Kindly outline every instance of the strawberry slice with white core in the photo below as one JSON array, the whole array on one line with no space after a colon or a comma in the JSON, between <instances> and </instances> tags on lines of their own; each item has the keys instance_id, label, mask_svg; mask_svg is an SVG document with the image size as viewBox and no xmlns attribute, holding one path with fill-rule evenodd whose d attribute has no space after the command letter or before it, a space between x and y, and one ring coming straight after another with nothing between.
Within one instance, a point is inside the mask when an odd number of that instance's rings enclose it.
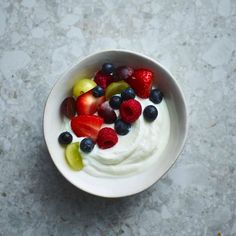
<instances>
[{"instance_id":1,"label":"strawberry slice with white core","mask_svg":"<svg viewBox=\"0 0 236 236\"><path fill-rule=\"evenodd\" d=\"M87 92L78 97L76 101L76 110L79 116L80 115L91 115L95 113L100 105L105 101L105 96L98 97L94 97L92 90L91 90Z\"/></svg>"}]
</instances>

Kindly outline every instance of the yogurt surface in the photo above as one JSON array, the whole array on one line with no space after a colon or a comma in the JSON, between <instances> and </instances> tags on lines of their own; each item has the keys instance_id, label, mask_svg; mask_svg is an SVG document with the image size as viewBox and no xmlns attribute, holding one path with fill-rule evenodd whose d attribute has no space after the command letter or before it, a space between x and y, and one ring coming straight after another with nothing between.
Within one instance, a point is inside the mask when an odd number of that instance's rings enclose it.
<instances>
[{"instance_id":1,"label":"yogurt surface","mask_svg":"<svg viewBox=\"0 0 236 236\"><path fill-rule=\"evenodd\" d=\"M167 105L164 98L160 104L155 105L149 99L143 99L136 97L135 99L139 101L142 106L142 111L148 105L154 105L158 109L158 117L152 122L147 122L144 118L142 113L137 121L132 124L130 131L127 135L124 136L118 135L118 143L110 149L100 149L96 144L92 151L88 154L82 153L84 166L83 172L84 171L93 176L110 177L117 177L131 175L142 171L156 162L164 150L168 142L170 133L170 119ZM73 142L83 140L79 138L73 135ZM68 129L70 129L68 119L64 126ZM114 128L114 124L110 125L104 124L103 127L110 127Z\"/></svg>"}]
</instances>

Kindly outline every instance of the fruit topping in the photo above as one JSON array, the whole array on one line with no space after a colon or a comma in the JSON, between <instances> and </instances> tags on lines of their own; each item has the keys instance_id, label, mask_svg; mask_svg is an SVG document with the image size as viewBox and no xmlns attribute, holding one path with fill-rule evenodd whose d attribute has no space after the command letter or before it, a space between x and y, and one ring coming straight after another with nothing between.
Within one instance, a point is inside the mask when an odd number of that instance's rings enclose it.
<instances>
[{"instance_id":1,"label":"fruit topping","mask_svg":"<svg viewBox=\"0 0 236 236\"><path fill-rule=\"evenodd\" d=\"M114 74L115 80L119 81L117 80L126 80L133 75L134 71L133 68L132 68L128 66L121 66L117 68L116 67L115 76Z\"/></svg>"},{"instance_id":2,"label":"fruit topping","mask_svg":"<svg viewBox=\"0 0 236 236\"><path fill-rule=\"evenodd\" d=\"M117 95L113 96L112 96L109 101L110 106L114 109L119 109L120 106L122 102L122 98L119 96L115 96Z\"/></svg>"},{"instance_id":3,"label":"fruit topping","mask_svg":"<svg viewBox=\"0 0 236 236\"><path fill-rule=\"evenodd\" d=\"M94 80L96 83L98 85L104 89L106 89L106 88L113 80L112 81L112 76L110 75L105 74L101 71L98 71L95 76Z\"/></svg>"},{"instance_id":4,"label":"fruit topping","mask_svg":"<svg viewBox=\"0 0 236 236\"><path fill-rule=\"evenodd\" d=\"M66 132L61 133L58 138L59 143L63 145L66 145L72 142L73 138L71 134L70 133L66 131Z\"/></svg>"},{"instance_id":5,"label":"fruit topping","mask_svg":"<svg viewBox=\"0 0 236 236\"><path fill-rule=\"evenodd\" d=\"M93 96L96 97L100 97L104 95L104 89L102 87L98 86L97 85L94 89L93 87Z\"/></svg>"},{"instance_id":6,"label":"fruit topping","mask_svg":"<svg viewBox=\"0 0 236 236\"><path fill-rule=\"evenodd\" d=\"M75 142L77 143L72 143L66 146L65 154L66 158L67 161L70 167L74 170L80 170L82 169L84 165L83 164L82 158L79 151L79 142Z\"/></svg>"},{"instance_id":7,"label":"fruit topping","mask_svg":"<svg viewBox=\"0 0 236 236\"><path fill-rule=\"evenodd\" d=\"M91 138L85 138L81 141L80 146L80 148L83 152L88 153L92 151L94 147L95 144Z\"/></svg>"},{"instance_id":8,"label":"fruit topping","mask_svg":"<svg viewBox=\"0 0 236 236\"><path fill-rule=\"evenodd\" d=\"M76 108L75 101L73 97L68 97L64 99L61 105L60 110L62 114L66 116L66 117L70 119L75 116L76 112Z\"/></svg>"},{"instance_id":9,"label":"fruit topping","mask_svg":"<svg viewBox=\"0 0 236 236\"><path fill-rule=\"evenodd\" d=\"M102 71L104 74L111 75L114 73L115 69L112 63L104 63L102 66Z\"/></svg>"},{"instance_id":10,"label":"fruit topping","mask_svg":"<svg viewBox=\"0 0 236 236\"><path fill-rule=\"evenodd\" d=\"M89 79L81 79L77 81L73 87L73 96L76 97L77 97L88 91L92 89L96 86L96 84L93 80Z\"/></svg>"},{"instance_id":11,"label":"fruit topping","mask_svg":"<svg viewBox=\"0 0 236 236\"><path fill-rule=\"evenodd\" d=\"M101 104L105 101L105 97L103 96L96 98L98 97L94 97L93 92L93 90L91 90L86 93L78 97L76 101L76 108L78 115L90 115L95 113L100 105Z\"/></svg>"},{"instance_id":12,"label":"fruit topping","mask_svg":"<svg viewBox=\"0 0 236 236\"><path fill-rule=\"evenodd\" d=\"M158 111L156 107L152 105L150 105L146 107L145 108L143 112L143 113L145 120L149 121L153 121L157 118L158 114Z\"/></svg>"},{"instance_id":13,"label":"fruit topping","mask_svg":"<svg viewBox=\"0 0 236 236\"><path fill-rule=\"evenodd\" d=\"M80 115L73 118L72 117L71 123L71 127L74 133L79 137L89 137L93 140L95 141L97 137L99 131L103 123L103 119L101 117L94 115Z\"/></svg>"},{"instance_id":14,"label":"fruit topping","mask_svg":"<svg viewBox=\"0 0 236 236\"><path fill-rule=\"evenodd\" d=\"M104 149L110 148L114 146L118 141L118 137L114 129L106 127L100 130L98 134L97 143L99 147L99 148Z\"/></svg>"},{"instance_id":15,"label":"fruit topping","mask_svg":"<svg viewBox=\"0 0 236 236\"><path fill-rule=\"evenodd\" d=\"M163 97L163 96L162 92L158 89L155 89L151 90L149 98L154 104L158 104L162 101Z\"/></svg>"},{"instance_id":16,"label":"fruit topping","mask_svg":"<svg viewBox=\"0 0 236 236\"><path fill-rule=\"evenodd\" d=\"M60 134L58 138L59 143L63 145L67 145L65 151L66 159L70 167L75 170L80 170L84 167L82 159L81 152L86 153L90 153L94 148L96 144L102 149L107 149L113 147L118 141L118 135L124 135L128 134L131 128L131 124L137 120L142 113L142 107L139 101L134 99L136 96L143 98L147 98L155 104L159 104L163 98L163 93L158 89L152 89L153 77L153 72L144 68L134 70L131 66L119 66L116 69L112 63L104 63L101 70L96 73L93 80L85 78L78 80L73 87L73 97L68 97L61 103L61 113L71 120L71 128L77 137L83 137L81 142L72 143L73 136L67 131ZM149 122L154 121L158 115L158 109L153 105L147 105L143 111L144 119ZM114 123L114 129L109 127L101 128L104 123L109 124ZM118 113L114 109L119 109ZM119 118L116 117L119 113Z\"/></svg>"},{"instance_id":17,"label":"fruit topping","mask_svg":"<svg viewBox=\"0 0 236 236\"><path fill-rule=\"evenodd\" d=\"M149 70L145 69L141 68L143 69L138 69L134 71L133 76L129 78L128 79L127 81L134 90L137 95L138 96L142 98L148 98L149 96L152 85L153 79L153 73Z\"/></svg>"},{"instance_id":18,"label":"fruit topping","mask_svg":"<svg viewBox=\"0 0 236 236\"><path fill-rule=\"evenodd\" d=\"M119 119L115 121L115 125L114 127L117 134L122 135L126 135L129 131L131 127L131 124L125 122L120 119Z\"/></svg>"},{"instance_id":19,"label":"fruit topping","mask_svg":"<svg viewBox=\"0 0 236 236\"><path fill-rule=\"evenodd\" d=\"M128 123L132 123L136 121L138 119L142 112L142 108L140 103L136 100L134 99L130 99L130 100L123 101L120 107L120 115L122 120Z\"/></svg>"},{"instance_id":20,"label":"fruit topping","mask_svg":"<svg viewBox=\"0 0 236 236\"><path fill-rule=\"evenodd\" d=\"M121 93L122 91L129 87L129 84L124 81L119 81L117 82L112 82L107 88L105 94L105 96L107 100L111 98L113 95Z\"/></svg>"},{"instance_id":21,"label":"fruit topping","mask_svg":"<svg viewBox=\"0 0 236 236\"><path fill-rule=\"evenodd\" d=\"M130 87L126 89L121 92L121 96L122 100L126 100L133 99L135 98L135 94L134 90Z\"/></svg>"},{"instance_id":22,"label":"fruit topping","mask_svg":"<svg viewBox=\"0 0 236 236\"><path fill-rule=\"evenodd\" d=\"M109 104L109 102L107 101L105 102L99 107L98 111L98 115L104 119L104 123L110 124L114 123L117 118L117 116L115 112Z\"/></svg>"}]
</instances>

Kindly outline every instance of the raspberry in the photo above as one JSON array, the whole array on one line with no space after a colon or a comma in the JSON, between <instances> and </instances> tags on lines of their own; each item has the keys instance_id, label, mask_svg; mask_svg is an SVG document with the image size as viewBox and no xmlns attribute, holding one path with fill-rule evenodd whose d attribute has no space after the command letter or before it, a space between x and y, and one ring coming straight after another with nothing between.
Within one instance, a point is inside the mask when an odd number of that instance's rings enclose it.
<instances>
[{"instance_id":1,"label":"raspberry","mask_svg":"<svg viewBox=\"0 0 236 236\"><path fill-rule=\"evenodd\" d=\"M106 127L104 128L103 128L99 131L97 139L97 143L99 147L99 148L103 149L107 149L113 147L118 141L118 137L114 129Z\"/></svg>"},{"instance_id":2,"label":"raspberry","mask_svg":"<svg viewBox=\"0 0 236 236\"><path fill-rule=\"evenodd\" d=\"M132 123L138 119L142 112L142 108L140 103L136 100L134 99L130 99L123 102L122 103L120 107L120 115L123 121L127 122L128 123Z\"/></svg>"},{"instance_id":3,"label":"raspberry","mask_svg":"<svg viewBox=\"0 0 236 236\"><path fill-rule=\"evenodd\" d=\"M111 75L107 75L102 72L103 71L98 71L95 76L94 80L96 83L98 85L104 89L106 89L106 88L112 81L112 77Z\"/></svg>"}]
</instances>

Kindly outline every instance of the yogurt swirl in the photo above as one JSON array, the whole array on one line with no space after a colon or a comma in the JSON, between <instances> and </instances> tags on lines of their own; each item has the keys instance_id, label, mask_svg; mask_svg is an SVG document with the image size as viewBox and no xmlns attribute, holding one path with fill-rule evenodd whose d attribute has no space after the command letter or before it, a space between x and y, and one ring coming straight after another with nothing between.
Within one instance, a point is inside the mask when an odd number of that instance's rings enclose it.
<instances>
[{"instance_id":1,"label":"yogurt swirl","mask_svg":"<svg viewBox=\"0 0 236 236\"><path fill-rule=\"evenodd\" d=\"M115 177L131 175L140 172L155 163L164 150L168 142L170 131L170 119L168 110L164 97L162 102L155 107L158 109L158 117L152 122L147 122L144 118L142 114L136 122L132 124L130 132L124 136L119 136L119 140L117 144L111 148L103 150L96 145L91 153L87 154L83 154L83 161L85 166L83 170L93 176L111 177ZM142 110L148 105L154 105L147 99L134 98L140 102L142 106ZM103 125L107 127L113 127L113 125Z\"/></svg>"}]
</instances>

